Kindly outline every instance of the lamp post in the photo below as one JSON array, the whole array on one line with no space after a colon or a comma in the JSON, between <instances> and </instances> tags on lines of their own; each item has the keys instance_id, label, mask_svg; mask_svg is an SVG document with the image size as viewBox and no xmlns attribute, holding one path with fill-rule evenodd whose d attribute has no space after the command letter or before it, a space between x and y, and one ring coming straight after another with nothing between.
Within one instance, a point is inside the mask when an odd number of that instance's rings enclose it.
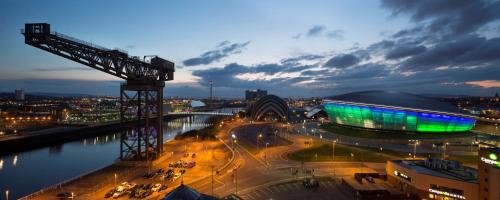
<instances>
[{"instance_id":1,"label":"lamp post","mask_svg":"<svg viewBox=\"0 0 500 200\"><path fill-rule=\"evenodd\" d=\"M443 147L443 152L442 159L446 159L446 153L447 145L450 145L448 144L450 143L446 142Z\"/></svg>"},{"instance_id":2,"label":"lamp post","mask_svg":"<svg viewBox=\"0 0 500 200\"><path fill-rule=\"evenodd\" d=\"M260 133L257 138L257 142L258 152L260 152L260 139L263 137L262 133Z\"/></svg>"},{"instance_id":3,"label":"lamp post","mask_svg":"<svg viewBox=\"0 0 500 200\"><path fill-rule=\"evenodd\" d=\"M418 140L410 140L408 141L413 142L413 153L412 157L414 161L416 158L417 145L421 144L420 143L420 141Z\"/></svg>"},{"instance_id":4,"label":"lamp post","mask_svg":"<svg viewBox=\"0 0 500 200\"><path fill-rule=\"evenodd\" d=\"M117 182L117 175L118 174L114 173L114 184L116 188Z\"/></svg>"},{"instance_id":5,"label":"lamp post","mask_svg":"<svg viewBox=\"0 0 500 200\"><path fill-rule=\"evenodd\" d=\"M234 150L234 144L236 139L236 135L234 133L231 135L232 139L232 147Z\"/></svg>"},{"instance_id":6,"label":"lamp post","mask_svg":"<svg viewBox=\"0 0 500 200\"><path fill-rule=\"evenodd\" d=\"M267 148L269 144L269 142L266 142L265 148L265 152L264 156L266 164L267 164Z\"/></svg>"},{"instance_id":7,"label":"lamp post","mask_svg":"<svg viewBox=\"0 0 500 200\"><path fill-rule=\"evenodd\" d=\"M335 161L335 145L337 141L336 140L332 140L332 161Z\"/></svg>"},{"instance_id":8,"label":"lamp post","mask_svg":"<svg viewBox=\"0 0 500 200\"><path fill-rule=\"evenodd\" d=\"M7 190L5 191L6 199L7 200L9 199L9 190Z\"/></svg>"}]
</instances>

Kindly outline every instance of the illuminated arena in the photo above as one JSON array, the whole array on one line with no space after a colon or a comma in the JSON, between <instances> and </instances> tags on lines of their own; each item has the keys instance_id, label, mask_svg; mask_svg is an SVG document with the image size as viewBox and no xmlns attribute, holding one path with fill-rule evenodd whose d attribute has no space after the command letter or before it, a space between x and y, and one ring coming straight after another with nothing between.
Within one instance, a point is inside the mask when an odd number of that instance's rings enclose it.
<instances>
[{"instance_id":1,"label":"illuminated arena","mask_svg":"<svg viewBox=\"0 0 500 200\"><path fill-rule=\"evenodd\" d=\"M339 124L372 129L405 131L414 132L462 132L471 130L475 123L474 117L452 105L438 100L411 94L398 92L374 91L366 91L352 93L336 96L324 102L324 108L332 122Z\"/></svg>"}]
</instances>

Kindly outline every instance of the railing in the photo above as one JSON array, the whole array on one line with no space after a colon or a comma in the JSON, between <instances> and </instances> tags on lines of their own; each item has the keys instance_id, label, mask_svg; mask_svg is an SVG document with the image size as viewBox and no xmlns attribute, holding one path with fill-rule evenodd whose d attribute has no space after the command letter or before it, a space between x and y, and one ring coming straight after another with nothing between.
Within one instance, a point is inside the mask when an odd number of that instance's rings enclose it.
<instances>
[{"instance_id":1,"label":"railing","mask_svg":"<svg viewBox=\"0 0 500 200\"><path fill-rule=\"evenodd\" d=\"M52 30L51 34L61 38L69 40L75 42L79 43L99 49L107 51L111 51L111 49L106 48L92 43L75 38L64 34L53 31Z\"/></svg>"},{"instance_id":2,"label":"railing","mask_svg":"<svg viewBox=\"0 0 500 200\"><path fill-rule=\"evenodd\" d=\"M106 167L99 168L92 170L80 175L52 185L44 188L36 192L23 197L19 198L19 200L27 200L33 198L38 195L42 194L47 191L54 190L60 188L62 188L63 185L78 179L80 179L88 175L108 167L109 166L104 166Z\"/></svg>"}]
</instances>

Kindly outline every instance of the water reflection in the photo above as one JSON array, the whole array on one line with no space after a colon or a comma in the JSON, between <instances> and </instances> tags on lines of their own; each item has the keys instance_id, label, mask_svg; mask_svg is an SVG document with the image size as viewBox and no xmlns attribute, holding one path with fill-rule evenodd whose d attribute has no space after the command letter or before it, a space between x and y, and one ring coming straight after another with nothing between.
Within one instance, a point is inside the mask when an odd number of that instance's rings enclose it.
<instances>
[{"instance_id":1,"label":"water reflection","mask_svg":"<svg viewBox=\"0 0 500 200\"><path fill-rule=\"evenodd\" d=\"M18 157L19 156L15 155L13 160L12 165L15 166L17 165Z\"/></svg>"},{"instance_id":2,"label":"water reflection","mask_svg":"<svg viewBox=\"0 0 500 200\"><path fill-rule=\"evenodd\" d=\"M10 188L10 198L15 199L37 191L46 186L52 185L87 172L110 165L119 157L120 139L120 135L117 131L106 135L87 138L80 140L19 153L15 155L11 155L0 158L0 191L4 191ZM209 116L192 116L178 119L164 123L164 141L172 139L175 135L195 129L200 129L211 125ZM227 113L227 110L222 111Z\"/></svg>"}]
</instances>

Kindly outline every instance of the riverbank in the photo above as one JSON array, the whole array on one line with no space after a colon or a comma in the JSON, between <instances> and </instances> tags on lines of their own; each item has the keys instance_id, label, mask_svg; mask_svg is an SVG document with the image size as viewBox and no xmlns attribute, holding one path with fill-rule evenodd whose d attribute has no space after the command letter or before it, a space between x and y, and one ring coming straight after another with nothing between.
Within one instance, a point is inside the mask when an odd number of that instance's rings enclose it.
<instances>
[{"instance_id":1,"label":"riverbank","mask_svg":"<svg viewBox=\"0 0 500 200\"><path fill-rule=\"evenodd\" d=\"M113 132L119 132L121 129L120 122L115 122L113 123L102 124L96 125L56 129L41 132L27 133L21 135L5 136L0 138L0 156L7 155L21 151L25 151L38 148L82 139L92 137L99 136ZM163 121L170 121L185 116L165 116ZM131 125L137 122L129 122L125 125Z\"/></svg>"},{"instance_id":2,"label":"riverbank","mask_svg":"<svg viewBox=\"0 0 500 200\"><path fill-rule=\"evenodd\" d=\"M115 185L125 181L140 184L159 183L168 185L168 189L159 194L155 193L154 197L163 196L177 186L183 181L185 185L204 178L210 175L213 166L216 171L223 169L233 159L234 155L227 144L224 144L221 140L209 141L203 141L192 138L189 139L173 140L164 143L164 149L169 149L161 157L149 165L142 162L127 162L129 163L118 162L106 167L49 187L20 199L53 199L58 193L65 192L73 192L77 199L99 199L104 197L105 193L115 187ZM182 178L175 181L169 181L161 180L158 176L146 179L141 177L149 171L153 172L162 169L167 169L170 162L174 162L181 159L187 161L196 161L196 166L187 170L186 174ZM183 156L187 151L189 154L196 153L196 157L187 157Z\"/></svg>"}]
</instances>

